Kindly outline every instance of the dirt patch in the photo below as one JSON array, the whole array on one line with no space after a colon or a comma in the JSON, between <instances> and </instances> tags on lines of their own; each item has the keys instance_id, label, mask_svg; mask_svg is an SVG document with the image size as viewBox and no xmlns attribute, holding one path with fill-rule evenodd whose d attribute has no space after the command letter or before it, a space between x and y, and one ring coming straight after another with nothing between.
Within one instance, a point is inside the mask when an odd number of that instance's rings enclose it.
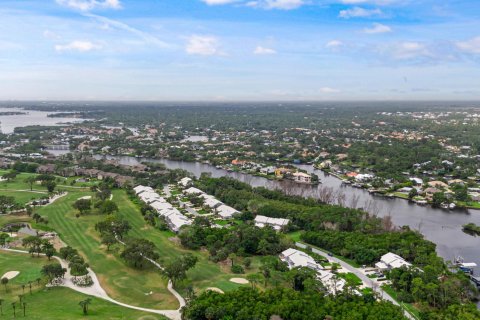
<instances>
[{"instance_id":1,"label":"dirt patch","mask_svg":"<svg viewBox=\"0 0 480 320\"><path fill-rule=\"evenodd\" d=\"M205 289L207 290L205 291L212 291L217 292L223 294L224 292L224 291L216 287L209 287Z\"/></svg>"},{"instance_id":2,"label":"dirt patch","mask_svg":"<svg viewBox=\"0 0 480 320\"><path fill-rule=\"evenodd\" d=\"M1 278L6 278L10 280L14 278L20 274L20 272L18 271L8 271L10 272L6 272Z\"/></svg>"},{"instance_id":3,"label":"dirt patch","mask_svg":"<svg viewBox=\"0 0 480 320\"><path fill-rule=\"evenodd\" d=\"M234 283L241 284L247 284L250 282L247 279L243 278L231 278L230 281Z\"/></svg>"}]
</instances>

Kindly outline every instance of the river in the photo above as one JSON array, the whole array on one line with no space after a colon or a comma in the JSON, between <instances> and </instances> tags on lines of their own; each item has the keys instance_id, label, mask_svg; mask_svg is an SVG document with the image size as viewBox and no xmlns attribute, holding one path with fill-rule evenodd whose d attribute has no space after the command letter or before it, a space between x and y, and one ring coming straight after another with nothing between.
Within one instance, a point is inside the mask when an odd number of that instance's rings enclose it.
<instances>
[{"instance_id":1,"label":"river","mask_svg":"<svg viewBox=\"0 0 480 320\"><path fill-rule=\"evenodd\" d=\"M51 126L55 126L67 123L71 123L84 121L85 119L76 118L70 117L48 117L49 114L54 114L57 112L48 112L33 110L26 110L22 108L14 108L0 107L0 112L20 112L23 114L4 115L0 115L0 131L5 134L13 133L16 127L22 127L34 125Z\"/></svg>"},{"instance_id":2,"label":"river","mask_svg":"<svg viewBox=\"0 0 480 320\"><path fill-rule=\"evenodd\" d=\"M365 190L342 185L340 180L319 170L315 170L310 164L297 166L309 172L315 172L323 183L318 186L295 184L294 192L300 195L316 197L319 189L327 187L337 192L345 195L345 205L374 209L378 216L390 215L395 225L400 226L406 225L413 229L418 230L429 240L437 244L437 253L446 260L452 260L458 256L462 256L466 262L474 262L480 266L480 237L476 237L465 234L462 230L462 225L472 222L480 226L480 210L451 211L412 204L405 200L396 198L390 199L372 195ZM214 177L228 176L250 184L255 187L262 186L273 189L274 188L285 189L285 182L273 181L264 178L236 172L229 172L210 165L197 162L186 162L163 159L151 159L120 156L114 157L109 155L108 159L117 159L120 163L131 165L146 161L165 164L168 169L184 169L198 177L202 172L208 172ZM478 267L475 273L479 273L480 269Z\"/></svg>"}]
</instances>

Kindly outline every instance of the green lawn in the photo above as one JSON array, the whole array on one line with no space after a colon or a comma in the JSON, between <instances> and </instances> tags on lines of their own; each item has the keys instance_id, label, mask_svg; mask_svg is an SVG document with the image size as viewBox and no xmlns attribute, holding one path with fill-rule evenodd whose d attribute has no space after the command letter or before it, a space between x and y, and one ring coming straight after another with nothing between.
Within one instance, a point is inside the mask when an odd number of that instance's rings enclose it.
<instances>
[{"instance_id":1,"label":"green lawn","mask_svg":"<svg viewBox=\"0 0 480 320\"><path fill-rule=\"evenodd\" d=\"M38 209L39 214L48 217L49 227L53 227L60 235L64 242L79 250L84 256L99 278L103 287L111 297L125 303L148 308L163 309L178 308L178 301L166 290L166 280L162 278L157 270L153 268L149 270L136 270L126 265L123 260L119 258L118 253L112 252L108 253L101 245L98 233L94 229L95 224L104 219L104 216L94 215L89 215L78 218L74 217L77 211L72 208L72 203L80 197L93 194L86 192L78 192L72 191L66 196L58 200L54 204ZM124 208L124 202L119 201L118 205L122 215L131 216L130 207ZM120 196L125 191L119 191L114 195L114 200Z\"/></svg>"},{"instance_id":2,"label":"green lawn","mask_svg":"<svg viewBox=\"0 0 480 320\"><path fill-rule=\"evenodd\" d=\"M66 288L45 288L45 280L38 285L36 279L41 276L40 270L42 266L49 261L45 258L33 258L26 254L12 253L2 251L0 255L0 276L9 271L20 271L20 274L9 282L6 293L3 285L0 289L0 296L3 300L3 313L5 318L13 318L13 313L12 302L16 302L17 310L17 317L24 319L53 319L125 319L160 320L167 319L162 316L138 311L122 307L97 298L90 297L92 300L88 317L83 317L82 310L78 304L79 302L89 297ZM26 305L26 317L23 317L23 310L18 302L19 300L18 294L23 294ZM32 292L30 295L28 282L33 281L32 288ZM26 284L25 292L22 288L22 284Z\"/></svg>"},{"instance_id":3,"label":"green lawn","mask_svg":"<svg viewBox=\"0 0 480 320\"><path fill-rule=\"evenodd\" d=\"M130 236L147 239L155 243L160 255L160 263L164 262L179 256L185 253L191 253L198 257L199 261L194 269L188 271L188 281L179 285L179 291L191 282L196 290L203 290L209 287L217 287L225 291L231 290L239 287L240 285L230 282L229 279L233 277L241 277L243 276L230 273L229 267L225 267L208 260L208 252L187 250L183 248L173 240L175 236L171 231L161 231L152 227L145 222L138 208L133 202L129 200L124 191L117 189L114 193L114 199L121 210L119 214L125 219L129 221L133 228L130 232ZM256 258L252 258L252 268L246 271L250 273L259 271L257 266L256 268L254 262Z\"/></svg>"},{"instance_id":4,"label":"green lawn","mask_svg":"<svg viewBox=\"0 0 480 320\"><path fill-rule=\"evenodd\" d=\"M338 273L338 275L339 277L344 279L355 285L360 286L364 283L362 281L359 277L352 273Z\"/></svg>"}]
</instances>

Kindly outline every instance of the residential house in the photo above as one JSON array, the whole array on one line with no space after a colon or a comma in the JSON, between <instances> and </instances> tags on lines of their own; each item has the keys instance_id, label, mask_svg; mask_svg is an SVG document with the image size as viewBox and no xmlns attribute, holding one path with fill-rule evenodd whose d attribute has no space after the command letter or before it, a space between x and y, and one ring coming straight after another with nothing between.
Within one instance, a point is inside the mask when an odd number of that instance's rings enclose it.
<instances>
[{"instance_id":1,"label":"residential house","mask_svg":"<svg viewBox=\"0 0 480 320\"><path fill-rule=\"evenodd\" d=\"M217 214L223 219L230 219L235 215L239 213L240 212L231 207L224 204L222 204L215 209Z\"/></svg>"},{"instance_id":2,"label":"residential house","mask_svg":"<svg viewBox=\"0 0 480 320\"><path fill-rule=\"evenodd\" d=\"M306 173L300 172L296 172L292 174L294 181L300 183L311 183L311 175L310 175Z\"/></svg>"},{"instance_id":3,"label":"residential house","mask_svg":"<svg viewBox=\"0 0 480 320\"><path fill-rule=\"evenodd\" d=\"M411 266L411 264L403 259L403 258L393 253L389 252L381 257L380 261L375 264L375 265L379 270L384 271L402 267L407 267L407 268Z\"/></svg>"},{"instance_id":4,"label":"residential house","mask_svg":"<svg viewBox=\"0 0 480 320\"><path fill-rule=\"evenodd\" d=\"M277 231L282 229L283 228L288 225L289 221L289 219L276 218L272 218L260 215L255 216L255 226L256 226L260 228L264 228L265 226L269 226L273 227Z\"/></svg>"}]
</instances>

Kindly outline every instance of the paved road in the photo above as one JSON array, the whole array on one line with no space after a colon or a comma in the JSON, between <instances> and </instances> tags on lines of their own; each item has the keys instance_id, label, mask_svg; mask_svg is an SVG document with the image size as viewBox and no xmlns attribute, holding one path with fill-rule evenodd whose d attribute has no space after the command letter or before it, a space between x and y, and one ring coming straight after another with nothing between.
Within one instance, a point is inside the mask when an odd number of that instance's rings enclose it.
<instances>
[{"instance_id":1,"label":"paved road","mask_svg":"<svg viewBox=\"0 0 480 320\"><path fill-rule=\"evenodd\" d=\"M369 287L380 293L382 299L387 300L391 302L395 305L400 306L400 304L387 293L371 279L366 276L366 275L356 268L349 264L333 256L329 256L326 252L313 248L312 247L312 252L313 252L326 258L331 261L339 264L345 269L359 277L367 287ZM408 312L404 309L404 313L407 318L411 320L415 320L415 318ZM305 244L300 242L296 242L297 247L305 249L308 246Z\"/></svg>"}]
</instances>

